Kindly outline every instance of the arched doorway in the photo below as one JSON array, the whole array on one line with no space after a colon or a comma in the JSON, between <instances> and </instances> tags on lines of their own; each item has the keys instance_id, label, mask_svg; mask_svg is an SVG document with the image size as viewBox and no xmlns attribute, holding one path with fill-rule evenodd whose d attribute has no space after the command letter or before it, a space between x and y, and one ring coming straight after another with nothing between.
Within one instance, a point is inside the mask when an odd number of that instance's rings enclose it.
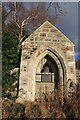
<instances>
[{"instance_id":1,"label":"arched doorway","mask_svg":"<svg viewBox=\"0 0 80 120\"><path fill-rule=\"evenodd\" d=\"M61 90L61 86L58 85L61 84L62 84L60 79L63 79L63 74L60 74L63 72L62 69L60 62L58 61L55 55L53 55L53 59L50 55L51 54L48 54L43 57L45 58L42 58L40 62L38 64L36 72L36 83L35 98L37 99L43 97L43 95L45 95L47 93L49 95L53 93L54 93L55 89L58 91L60 88Z\"/></svg>"},{"instance_id":2,"label":"arched doorway","mask_svg":"<svg viewBox=\"0 0 80 120\"><path fill-rule=\"evenodd\" d=\"M55 61L48 55L46 55L42 60L46 62L44 63L43 63L41 71L42 76L42 80L40 81L45 82L55 82L55 87L58 88L58 84L59 74L58 68ZM49 74L51 74L51 77L49 77ZM47 72L48 75L46 75ZM46 77L46 78L45 79L45 77ZM54 78L53 79L53 77L54 77Z\"/></svg>"},{"instance_id":3,"label":"arched doorway","mask_svg":"<svg viewBox=\"0 0 80 120\"><path fill-rule=\"evenodd\" d=\"M60 93L61 98L63 98L63 90L65 90L65 84L67 80L67 70L64 58L59 53L58 51L49 47L46 46L42 47L41 47L35 51L35 52L29 61L28 68L27 67L28 71L27 73L28 77L27 75L28 78L27 85L26 100L33 101L41 96L40 92L38 91L42 91L41 88L42 90L41 86L43 85L47 85L46 84L49 86L48 87L52 87L48 89L51 94L51 89L53 93L54 89L54 85L53 83L55 82L48 82L48 84L46 82L41 82L42 77L41 74L44 74L43 68L44 67L46 69L45 67L43 66L46 66L46 60L47 59L48 61L52 61L53 65L55 65L55 67L57 71L56 73L58 74L58 84L56 84L56 88L57 86L59 91L60 91L59 95ZM47 63L49 68L47 68L48 72L49 70L49 74L52 74L53 79L51 80L54 80L54 75L53 71L55 71L51 68L54 68L49 66L49 62ZM43 92L45 92L46 88L46 87L43 87ZM45 64L40 63L43 62L45 63ZM66 90L67 92L67 88L66 86ZM59 83L59 87L58 85ZM56 77L56 74L55 75Z\"/></svg>"}]
</instances>

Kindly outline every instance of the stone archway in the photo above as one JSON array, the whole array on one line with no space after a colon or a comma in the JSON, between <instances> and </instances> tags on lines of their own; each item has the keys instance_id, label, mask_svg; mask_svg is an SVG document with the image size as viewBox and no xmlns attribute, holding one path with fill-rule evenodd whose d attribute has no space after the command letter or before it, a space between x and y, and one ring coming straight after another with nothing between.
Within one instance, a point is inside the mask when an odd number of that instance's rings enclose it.
<instances>
[{"instance_id":1,"label":"stone archway","mask_svg":"<svg viewBox=\"0 0 80 120\"><path fill-rule=\"evenodd\" d=\"M63 71L59 61L56 59L58 58L53 55L50 55L49 50L47 54L47 55L44 56L44 58L42 58L37 67L38 68L36 72L36 76L35 81L36 81L35 90L35 97L36 99L40 98L44 98L43 97L47 92L47 95L52 95L54 94L54 90L60 91L60 96L62 96L61 90L62 88L63 82L62 84L63 77ZM60 85L61 83L61 86L58 85Z\"/></svg>"},{"instance_id":2,"label":"stone archway","mask_svg":"<svg viewBox=\"0 0 80 120\"><path fill-rule=\"evenodd\" d=\"M59 87L61 96L63 99L63 90L65 90L64 87L65 89L65 84L67 80L67 70L65 62L61 55L56 51L54 49L47 47L46 47L42 49L41 48L34 53L34 54L29 62L30 64L28 66L28 78L29 78L27 86L30 86L26 88L28 88L28 93L27 91L28 99L26 95L27 100L29 100L34 101L36 97L35 95L36 85L36 73L37 67L42 58L43 58L47 55L48 55L56 62L59 72L59 80L60 82L59 83L61 87L60 88ZM34 63L35 61L35 65ZM34 67L31 67L32 66ZM30 74L31 73L33 74ZM67 88L66 89L67 91Z\"/></svg>"}]
</instances>

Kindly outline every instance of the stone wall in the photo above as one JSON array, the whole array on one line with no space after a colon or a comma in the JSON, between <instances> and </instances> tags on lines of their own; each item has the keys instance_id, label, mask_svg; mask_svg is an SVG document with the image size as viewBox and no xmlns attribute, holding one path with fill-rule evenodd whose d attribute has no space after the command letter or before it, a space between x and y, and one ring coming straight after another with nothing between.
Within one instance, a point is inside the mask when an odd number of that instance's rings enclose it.
<instances>
[{"instance_id":1,"label":"stone wall","mask_svg":"<svg viewBox=\"0 0 80 120\"><path fill-rule=\"evenodd\" d=\"M19 89L19 97L22 97L22 99L30 100L34 100L35 98L35 91L36 87L35 82L35 78L37 67L38 64L43 57L48 54L54 59L57 64L60 71L60 75L62 75L64 71L64 79L65 84L67 83L68 79L70 79L75 83L76 83L76 79L75 62L74 45L67 37L54 26L49 22L47 21L43 24L32 34L22 43L22 52L21 57L20 72ZM63 81L63 78L61 78L62 79Z\"/></svg>"},{"instance_id":2,"label":"stone wall","mask_svg":"<svg viewBox=\"0 0 80 120\"><path fill-rule=\"evenodd\" d=\"M80 87L80 70L77 69L76 72L76 74L77 84L78 82Z\"/></svg>"},{"instance_id":3,"label":"stone wall","mask_svg":"<svg viewBox=\"0 0 80 120\"><path fill-rule=\"evenodd\" d=\"M47 44L49 46L51 46L57 48L61 54L61 55L64 54L63 58L64 57L66 61L68 66L69 66L69 73L72 73L69 75L73 76L71 75L74 74L75 70L74 72L74 67L73 67L75 63L74 56L74 46L72 42L57 29L55 28L57 27L53 27L48 21L46 22L32 34L23 42L22 47L22 60L26 60L30 58L31 56L35 51L35 50L43 45L43 46ZM40 54L39 51L38 54ZM74 80L74 77L73 78Z\"/></svg>"}]
</instances>

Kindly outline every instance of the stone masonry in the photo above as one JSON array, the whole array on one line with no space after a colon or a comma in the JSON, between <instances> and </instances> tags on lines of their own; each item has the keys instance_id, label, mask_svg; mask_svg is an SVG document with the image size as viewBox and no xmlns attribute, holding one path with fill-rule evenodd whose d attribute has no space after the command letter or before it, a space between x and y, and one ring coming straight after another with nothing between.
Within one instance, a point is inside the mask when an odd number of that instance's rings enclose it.
<instances>
[{"instance_id":1,"label":"stone masonry","mask_svg":"<svg viewBox=\"0 0 80 120\"><path fill-rule=\"evenodd\" d=\"M76 76L75 63L74 44L60 31L48 21L47 21L44 23L26 39L25 40L22 44L21 62L20 67L19 87L19 93L17 101L22 103L26 101L33 101L38 98L40 97L39 94L40 90L42 90L41 95L43 91L44 94L47 86L47 91L53 91L54 93L55 84L56 80L54 80L54 77L58 75L57 80L59 86L58 89L59 89L61 98L66 97L68 97L68 95L70 88L70 83L72 83L76 84ZM53 82L41 82L42 77L43 76L41 75L46 73L40 71L48 64L49 69L52 69L49 71L50 72L45 74L51 75L53 76L52 81ZM55 70L53 69L54 67L55 65ZM65 97L64 94L63 94L65 91ZM47 69L47 67L44 68ZM55 72L56 69L56 74ZM49 62L46 62L47 61Z\"/></svg>"}]
</instances>

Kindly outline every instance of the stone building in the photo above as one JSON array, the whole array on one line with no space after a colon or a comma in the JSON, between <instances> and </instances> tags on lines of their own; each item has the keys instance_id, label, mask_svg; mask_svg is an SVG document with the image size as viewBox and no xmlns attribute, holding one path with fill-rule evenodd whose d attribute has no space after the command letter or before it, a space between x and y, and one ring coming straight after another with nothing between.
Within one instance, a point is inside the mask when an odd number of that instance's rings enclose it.
<instances>
[{"instance_id":1,"label":"stone building","mask_svg":"<svg viewBox=\"0 0 80 120\"><path fill-rule=\"evenodd\" d=\"M46 90L49 93L53 93L55 89L57 89L62 100L63 97L67 97L69 96L69 92L75 88L72 86L76 84L76 74L75 63L74 44L60 31L48 21L47 21L44 23L26 39L25 40L22 44L22 48L21 59L20 68L19 87L19 96L17 100L18 102L33 101L36 99L41 98L43 94L45 94Z\"/></svg>"}]
</instances>

